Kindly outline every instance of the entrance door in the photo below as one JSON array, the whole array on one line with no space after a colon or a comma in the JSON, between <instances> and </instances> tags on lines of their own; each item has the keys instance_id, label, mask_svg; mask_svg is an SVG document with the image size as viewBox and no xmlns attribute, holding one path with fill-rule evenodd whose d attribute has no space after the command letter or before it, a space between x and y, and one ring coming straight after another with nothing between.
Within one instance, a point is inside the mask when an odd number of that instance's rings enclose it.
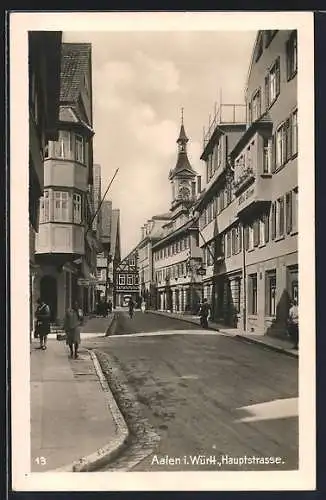
<instances>
[{"instance_id":1,"label":"entrance door","mask_svg":"<svg viewBox=\"0 0 326 500\"><path fill-rule=\"evenodd\" d=\"M55 322L57 315L57 279L50 275L46 275L41 278L40 283L40 298L49 306L50 310L50 316L51 322Z\"/></svg>"}]
</instances>

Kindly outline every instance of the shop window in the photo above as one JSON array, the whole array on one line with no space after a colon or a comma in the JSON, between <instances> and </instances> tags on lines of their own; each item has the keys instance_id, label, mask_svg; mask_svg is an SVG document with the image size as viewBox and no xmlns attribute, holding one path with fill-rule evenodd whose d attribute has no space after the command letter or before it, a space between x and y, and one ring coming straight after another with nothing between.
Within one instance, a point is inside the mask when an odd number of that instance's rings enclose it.
<instances>
[{"instance_id":1,"label":"shop window","mask_svg":"<svg viewBox=\"0 0 326 500\"><path fill-rule=\"evenodd\" d=\"M249 305L249 314L256 315L257 313L257 274L253 274L248 276L249 294L248 293Z\"/></svg>"},{"instance_id":2,"label":"shop window","mask_svg":"<svg viewBox=\"0 0 326 500\"><path fill-rule=\"evenodd\" d=\"M268 316L276 316L276 271L274 270L272 271L268 271L266 274L266 281L267 307L267 311L266 311Z\"/></svg>"}]
</instances>

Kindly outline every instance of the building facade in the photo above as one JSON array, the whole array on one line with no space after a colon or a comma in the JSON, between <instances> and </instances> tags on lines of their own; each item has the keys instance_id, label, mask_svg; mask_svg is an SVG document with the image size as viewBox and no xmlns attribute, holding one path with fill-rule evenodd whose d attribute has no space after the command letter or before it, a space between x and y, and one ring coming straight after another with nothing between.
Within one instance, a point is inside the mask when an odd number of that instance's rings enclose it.
<instances>
[{"instance_id":1,"label":"building facade","mask_svg":"<svg viewBox=\"0 0 326 500\"><path fill-rule=\"evenodd\" d=\"M115 281L116 303L117 306L126 306L131 298L138 308L140 305L139 283L138 260L138 251L135 249L127 255L117 266L115 274Z\"/></svg>"},{"instance_id":2,"label":"building facade","mask_svg":"<svg viewBox=\"0 0 326 500\"><path fill-rule=\"evenodd\" d=\"M137 247L138 257L139 287L139 292L141 297L146 303L146 307L149 309L156 309L157 305L157 284L154 278L153 253L153 245L164 235L163 226L170 218L170 213L165 214L155 215L149 220L144 225L141 229L141 239Z\"/></svg>"},{"instance_id":3,"label":"building facade","mask_svg":"<svg viewBox=\"0 0 326 500\"><path fill-rule=\"evenodd\" d=\"M36 242L36 260L39 265L38 282L39 294L50 307L52 321L61 322L67 309L77 300L86 314L94 309L95 298L97 241L92 229L93 207L92 187L93 179L93 137L91 44L76 44L64 43L62 46L60 91L59 135L56 141L49 141L44 161L44 191L40 201L40 210L39 231Z\"/></svg>"},{"instance_id":4,"label":"building facade","mask_svg":"<svg viewBox=\"0 0 326 500\"><path fill-rule=\"evenodd\" d=\"M169 178L171 186L172 198L169 220L162 226L163 236L152 246L152 254L154 273L154 280L157 291L156 308L173 312L194 312L198 310L201 297L201 281L198 271L202 262L202 253L199 247L198 232L198 222L192 213L192 208L196 200L198 192L199 177L190 164L187 153L187 146L188 140L182 120L179 136L177 140L178 148L178 156L176 166L170 171Z\"/></svg>"},{"instance_id":5,"label":"building facade","mask_svg":"<svg viewBox=\"0 0 326 500\"><path fill-rule=\"evenodd\" d=\"M103 300L107 301L111 300L115 308L116 302L115 281L116 269L121 259L120 223L120 209L112 209L112 202L109 200L104 200L100 209L100 250L97 255L97 301Z\"/></svg>"},{"instance_id":6,"label":"building facade","mask_svg":"<svg viewBox=\"0 0 326 500\"><path fill-rule=\"evenodd\" d=\"M101 221L101 212L100 207L102 198L101 191L101 166L98 164L93 164L93 184L92 188L93 204L94 219L92 228L96 233L98 237L100 237Z\"/></svg>"},{"instance_id":7,"label":"building facade","mask_svg":"<svg viewBox=\"0 0 326 500\"><path fill-rule=\"evenodd\" d=\"M252 56L245 93L246 111L246 128L237 141L230 141L230 130L226 135L228 143L227 158L228 188L224 194L214 188L223 174L216 173L214 184L208 186L197 207L200 217L201 245L204 251L207 274L212 278L206 293L211 302L215 319L249 333L284 335L290 299L298 298L298 219L297 215L298 191L297 161L298 147L297 106L297 40L295 31L264 30L258 32ZM212 135L204 145L203 156L209 177L211 170L209 149L214 141L213 137L224 126L218 123ZM238 122L239 127L243 127L243 123Z\"/></svg>"},{"instance_id":8,"label":"building facade","mask_svg":"<svg viewBox=\"0 0 326 500\"><path fill-rule=\"evenodd\" d=\"M30 278L30 331L33 331L33 321L38 293L36 282L38 268L35 258L35 241L39 226L39 201L42 195L44 187L44 173L43 164L47 142L51 140L56 140L58 136L58 129L60 86L60 73L62 33L53 31L44 32L30 31L28 35L29 81L29 234Z\"/></svg>"}]
</instances>

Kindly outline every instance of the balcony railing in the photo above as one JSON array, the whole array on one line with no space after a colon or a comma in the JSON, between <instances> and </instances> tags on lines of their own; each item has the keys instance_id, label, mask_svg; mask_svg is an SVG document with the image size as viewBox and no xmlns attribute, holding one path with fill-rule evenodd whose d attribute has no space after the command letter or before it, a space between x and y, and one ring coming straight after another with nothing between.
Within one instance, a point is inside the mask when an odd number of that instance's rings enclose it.
<instances>
[{"instance_id":1,"label":"balcony railing","mask_svg":"<svg viewBox=\"0 0 326 500\"><path fill-rule=\"evenodd\" d=\"M203 134L203 150L210 140L215 130L218 125L229 124L246 124L246 104L221 104L219 108L215 113L212 121L209 120L208 130Z\"/></svg>"},{"instance_id":2,"label":"balcony railing","mask_svg":"<svg viewBox=\"0 0 326 500\"><path fill-rule=\"evenodd\" d=\"M236 180L234 181L233 186L236 194L244 189L255 179L255 175L252 167L248 166L247 166Z\"/></svg>"}]
</instances>

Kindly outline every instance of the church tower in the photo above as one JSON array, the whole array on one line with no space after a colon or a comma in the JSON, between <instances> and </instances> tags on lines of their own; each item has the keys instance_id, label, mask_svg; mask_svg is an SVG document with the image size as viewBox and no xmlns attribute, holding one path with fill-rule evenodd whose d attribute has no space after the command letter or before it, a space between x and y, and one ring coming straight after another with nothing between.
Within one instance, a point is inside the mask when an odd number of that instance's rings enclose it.
<instances>
[{"instance_id":1,"label":"church tower","mask_svg":"<svg viewBox=\"0 0 326 500\"><path fill-rule=\"evenodd\" d=\"M188 208L196 200L196 180L197 174L190 164L187 154L187 144L189 140L186 134L183 121L183 109L182 107L181 118L181 126L179 136L177 140L178 148L178 156L176 166L169 172L169 179L171 183L172 191L172 209L175 209L177 206L182 205Z\"/></svg>"}]
</instances>

